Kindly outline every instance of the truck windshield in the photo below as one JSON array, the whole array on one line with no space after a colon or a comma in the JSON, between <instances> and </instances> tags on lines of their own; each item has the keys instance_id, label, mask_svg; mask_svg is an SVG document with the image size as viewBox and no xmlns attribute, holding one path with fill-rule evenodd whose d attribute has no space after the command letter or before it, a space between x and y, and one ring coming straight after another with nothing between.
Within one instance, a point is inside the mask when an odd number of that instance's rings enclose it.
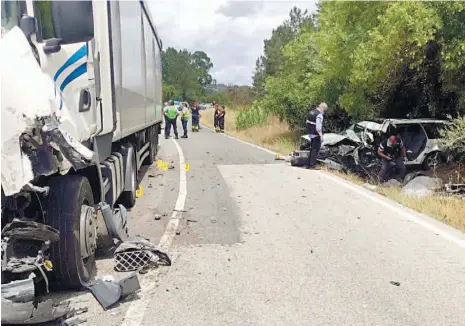
<instances>
[{"instance_id":1,"label":"truck windshield","mask_svg":"<svg viewBox=\"0 0 465 326\"><path fill-rule=\"evenodd\" d=\"M1 25L2 33L7 32L13 28L14 27L19 25L20 11L18 1L2 1L1 4Z\"/></svg>"}]
</instances>

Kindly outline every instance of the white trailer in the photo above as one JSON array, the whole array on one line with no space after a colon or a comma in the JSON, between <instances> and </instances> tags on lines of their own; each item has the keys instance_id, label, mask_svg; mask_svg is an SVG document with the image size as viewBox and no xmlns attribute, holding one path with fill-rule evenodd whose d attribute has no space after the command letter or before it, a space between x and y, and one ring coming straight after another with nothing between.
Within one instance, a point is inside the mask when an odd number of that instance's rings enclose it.
<instances>
[{"instance_id":1,"label":"white trailer","mask_svg":"<svg viewBox=\"0 0 465 326\"><path fill-rule=\"evenodd\" d=\"M37 258L39 250L42 256L39 260L53 266L54 279L61 288L80 288L90 280L94 266L96 246L114 239L124 240L127 236L126 209L135 205L140 166L152 164L157 153L162 119L162 84L161 43L147 4L142 1L2 1L2 33L21 29L40 68L54 84L54 103L53 114L36 118L17 139L19 147L12 146L12 158L17 151L30 165L25 167L23 162L18 162L20 169L11 164L12 179L2 169L2 229L8 224L9 233L2 234L2 243L10 241L18 228L39 228L45 224L59 231L59 240L50 244L49 256L43 253L44 238L40 247L32 245L37 239L23 234L18 241L26 243L22 268L12 268L7 258L2 260L2 284L9 280L17 280L27 268L27 258ZM32 97L23 89L16 89L18 97ZM27 222L29 226L11 223L14 219ZM48 274L36 273L38 281ZM2 120L7 113L2 104ZM7 153L2 147L2 162ZM26 75L14 77L27 79Z\"/></svg>"}]
</instances>

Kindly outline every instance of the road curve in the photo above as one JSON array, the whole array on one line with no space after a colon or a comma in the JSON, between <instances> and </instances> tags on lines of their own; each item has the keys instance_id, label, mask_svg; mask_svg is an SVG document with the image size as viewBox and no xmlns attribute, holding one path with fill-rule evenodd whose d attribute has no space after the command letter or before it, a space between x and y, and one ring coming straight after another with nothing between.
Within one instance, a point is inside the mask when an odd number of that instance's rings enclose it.
<instances>
[{"instance_id":1,"label":"road curve","mask_svg":"<svg viewBox=\"0 0 465 326\"><path fill-rule=\"evenodd\" d=\"M321 172L293 168L283 162L275 162L272 155L228 137L205 130L178 141L191 168L188 174L186 211L179 235L175 238L172 250L176 255L176 262L159 280L150 306L145 310L142 325L162 324L167 325L465 325L465 236L430 219L411 212L363 189L357 189L336 178L328 177Z\"/></svg>"},{"instance_id":2,"label":"road curve","mask_svg":"<svg viewBox=\"0 0 465 326\"><path fill-rule=\"evenodd\" d=\"M164 171L153 166L145 174L143 182L145 193L130 213L131 233L145 236L155 243L171 244L169 251L174 261L172 267L163 267L141 276L142 292L135 298L104 312L89 293L73 294L75 302L84 301L89 310L87 317L89 325L105 324L130 326L149 325L388 325L465 325L465 235L422 215L417 214L382 197L328 174L291 167L283 161L275 161L272 154L221 134L203 128L200 133L190 133L188 139L170 140L162 140L159 157L175 168ZM98 260L98 275L115 274L111 257ZM173 215L173 209L186 187L187 191L182 210ZM185 173L180 165L180 153L191 169Z\"/></svg>"}]
</instances>

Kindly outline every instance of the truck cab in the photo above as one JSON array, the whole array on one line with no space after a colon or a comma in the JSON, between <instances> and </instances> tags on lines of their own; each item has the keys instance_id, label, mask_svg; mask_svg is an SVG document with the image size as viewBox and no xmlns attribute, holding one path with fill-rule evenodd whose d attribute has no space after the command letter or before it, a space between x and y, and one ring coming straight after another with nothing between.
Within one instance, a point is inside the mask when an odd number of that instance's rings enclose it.
<instances>
[{"instance_id":1,"label":"truck cab","mask_svg":"<svg viewBox=\"0 0 465 326\"><path fill-rule=\"evenodd\" d=\"M17 170L2 169L2 225L10 236L2 235L2 283L22 278L24 267L12 269L13 247L28 248L20 252L25 261L34 261L40 253L42 263L48 261L54 267L46 273L37 273L36 282L51 278L62 288L80 288L89 282L93 271L97 246L127 239L127 208L134 206L136 201L135 194L141 177L139 171L142 166L153 164L157 151L162 119L162 87L161 56L162 44L145 1L2 1L2 40L4 53L19 51L13 44L29 44L17 62L23 61L35 69L14 74L10 73L11 78L27 81L24 88L9 86L9 90L18 98L22 96L36 97L29 100L49 104L48 110L27 113L37 118L20 121L28 127L12 135L10 144L2 138L2 157L6 148L13 148L12 153L24 159ZM13 241L11 236L17 228L24 228L26 220L30 229L47 229L48 235L57 241L33 238L33 231ZM27 109L11 96L9 105L19 113ZM46 83L34 86L29 84L32 75L42 78ZM15 182L3 176L18 171ZM2 118L11 112L2 104ZM2 73L2 84L6 85L7 77ZM3 62L6 71L9 63Z\"/></svg>"}]
</instances>

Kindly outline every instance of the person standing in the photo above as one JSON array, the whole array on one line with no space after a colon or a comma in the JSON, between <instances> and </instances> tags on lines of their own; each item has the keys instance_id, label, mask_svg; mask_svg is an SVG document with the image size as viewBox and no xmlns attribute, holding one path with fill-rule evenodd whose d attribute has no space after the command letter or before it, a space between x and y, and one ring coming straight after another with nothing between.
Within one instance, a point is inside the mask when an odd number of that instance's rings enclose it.
<instances>
[{"instance_id":1,"label":"person standing","mask_svg":"<svg viewBox=\"0 0 465 326\"><path fill-rule=\"evenodd\" d=\"M226 112L225 107L223 104L219 109L218 118L218 127L220 132L223 133L224 133L225 115Z\"/></svg>"},{"instance_id":2,"label":"person standing","mask_svg":"<svg viewBox=\"0 0 465 326\"><path fill-rule=\"evenodd\" d=\"M377 153L382 158L382 163L380 171L378 176L379 178L379 182L383 183L387 181L388 172L391 167L395 165L396 171L401 179L403 179L406 172L406 168L404 163L406 156L406 149L402 141L399 137L393 135L388 138L383 140L380 144Z\"/></svg>"},{"instance_id":3,"label":"person standing","mask_svg":"<svg viewBox=\"0 0 465 326\"><path fill-rule=\"evenodd\" d=\"M181 113L180 111L181 121L182 125L184 134L183 135L181 138L188 138L187 132L188 134L187 127L189 119L189 109L188 109L186 104L182 102L181 107Z\"/></svg>"},{"instance_id":4,"label":"person standing","mask_svg":"<svg viewBox=\"0 0 465 326\"><path fill-rule=\"evenodd\" d=\"M319 153L323 139L323 127L324 113L327 108L327 104L323 102L317 108L310 111L308 115L306 123L307 125L309 136L311 140L311 147L309 155L309 159L308 168L313 169L317 166L317 157Z\"/></svg>"},{"instance_id":5,"label":"person standing","mask_svg":"<svg viewBox=\"0 0 465 326\"><path fill-rule=\"evenodd\" d=\"M175 135L175 139L178 139L177 124L177 117L179 113L176 106L174 105L173 101L169 101L167 106L164 108L163 112L165 119L165 139L167 139L170 137L171 127L173 127L174 135Z\"/></svg>"},{"instance_id":6,"label":"person standing","mask_svg":"<svg viewBox=\"0 0 465 326\"><path fill-rule=\"evenodd\" d=\"M218 118L220 110L219 104L214 104L214 126L215 132L219 132L219 123Z\"/></svg>"},{"instance_id":7,"label":"person standing","mask_svg":"<svg viewBox=\"0 0 465 326\"><path fill-rule=\"evenodd\" d=\"M195 132L199 131L200 110L200 107L198 102L196 101L191 108L192 120L192 131Z\"/></svg>"}]
</instances>

